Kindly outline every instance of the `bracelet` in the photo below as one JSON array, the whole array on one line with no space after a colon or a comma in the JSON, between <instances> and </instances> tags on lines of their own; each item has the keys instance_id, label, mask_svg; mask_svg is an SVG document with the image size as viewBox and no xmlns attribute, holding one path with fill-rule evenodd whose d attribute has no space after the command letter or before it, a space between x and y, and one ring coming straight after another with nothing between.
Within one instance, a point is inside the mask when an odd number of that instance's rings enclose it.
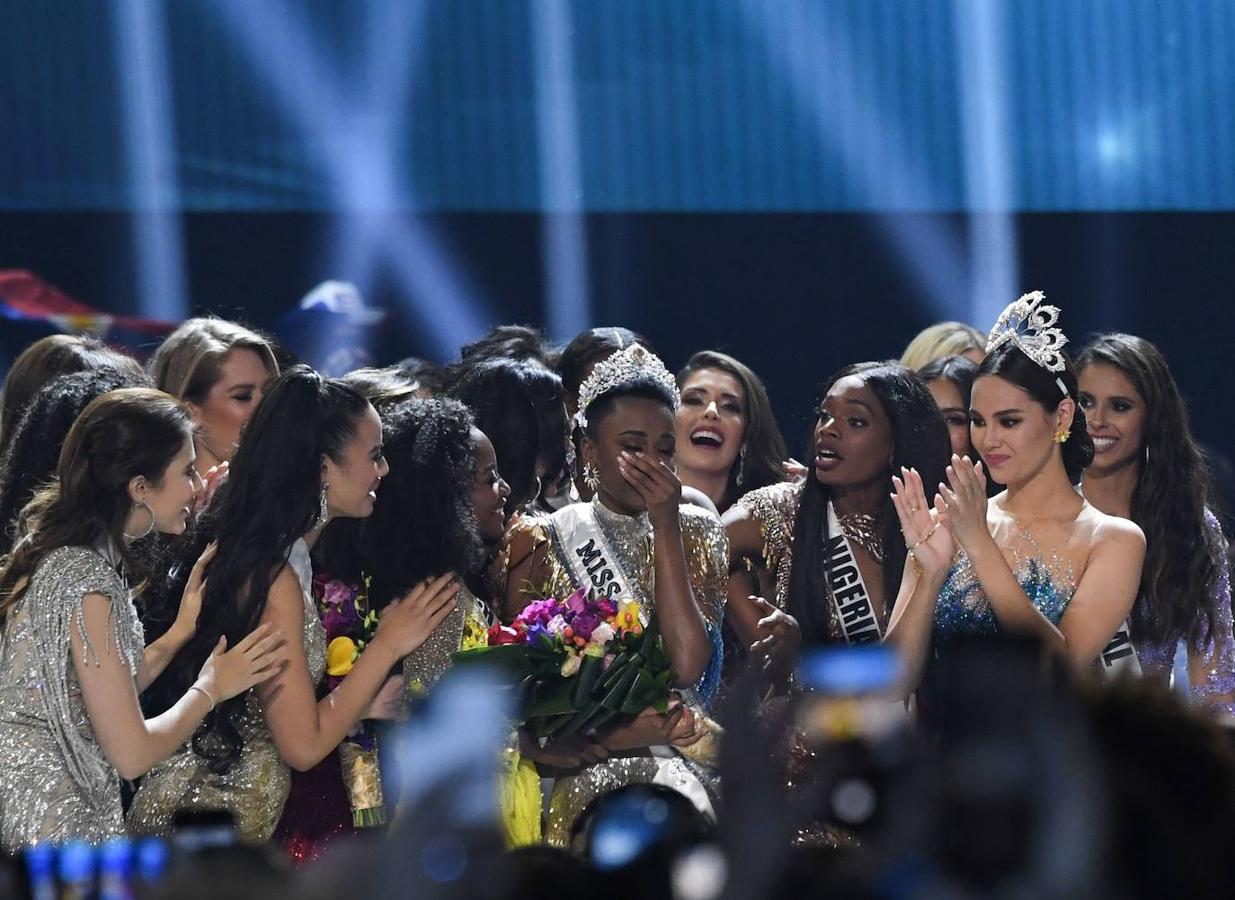
<instances>
[{"instance_id":1,"label":"bracelet","mask_svg":"<svg viewBox=\"0 0 1235 900\"><path fill-rule=\"evenodd\" d=\"M914 556L914 551L930 539L938 528L938 521L936 520L925 536L911 547L909 549L909 555L917 562L915 554Z\"/></svg>"},{"instance_id":2,"label":"bracelet","mask_svg":"<svg viewBox=\"0 0 1235 900\"><path fill-rule=\"evenodd\" d=\"M204 688L194 683L189 689L191 691L196 691L202 694L209 702L211 711L215 709L217 704L211 694Z\"/></svg>"}]
</instances>

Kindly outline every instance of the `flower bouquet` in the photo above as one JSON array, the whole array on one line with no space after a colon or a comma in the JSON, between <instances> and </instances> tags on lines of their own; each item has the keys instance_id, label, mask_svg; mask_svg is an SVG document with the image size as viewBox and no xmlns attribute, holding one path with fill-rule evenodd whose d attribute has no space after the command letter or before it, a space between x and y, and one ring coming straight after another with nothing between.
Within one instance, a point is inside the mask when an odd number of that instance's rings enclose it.
<instances>
[{"instance_id":1,"label":"flower bouquet","mask_svg":"<svg viewBox=\"0 0 1235 900\"><path fill-rule=\"evenodd\" d=\"M549 598L530 602L510 626L496 625L489 630L489 646L455 653L456 662L496 662L513 674L521 690L521 720L538 739L592 733L622 716L633 716L649 707L666 712L673 678L670 662L654 616L645 624L638 602L591 597L581 589L563 600Z\"/></svg>"},{"instance_id":2,"label":"flower bouquet","mask_svg":"<svg viewBox=\"0 0 1235 900\"><path fill-rule=\"evenodd\" d=\"M313 579L313 592L328 639L327 656L328 687L332 692L351 671L356 661L376 632L379 613L368 608L368 578L361 586L320 574ZM376 735L371 722L361 720L339 746L341 768L353 815L353 825L358 828L378 826L387 822L379 768Z\"/></svg>"}]
</instances>

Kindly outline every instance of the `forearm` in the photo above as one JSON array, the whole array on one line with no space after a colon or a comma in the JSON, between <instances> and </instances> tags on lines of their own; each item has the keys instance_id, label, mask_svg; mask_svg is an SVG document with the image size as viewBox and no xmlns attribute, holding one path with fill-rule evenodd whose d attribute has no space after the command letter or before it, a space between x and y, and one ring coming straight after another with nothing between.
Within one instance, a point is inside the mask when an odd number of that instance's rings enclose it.
<instances>
[{"instance_id":1,"label":"forearm","mask_svg":"<svg viewBox=\"0 0 1235 900\"><path fill-rule=\"evenodd\" d=\"M1067 650L1067 643L1062 632L1034 606L1005 560L996 543L991 539L974 542L973 548L966 548L974 573L999 624L1006 631L1039 635L1048 645L1060 650Z\"/></svg>"},{"instance_id":2,"label":"forearm","mask_svg":"<svg viewBox=\"0 0 1235 900\"><path fill-rule=\"evenodd\" d=\"M894 609L884 641L895 647L901 657L904 676L901 693L906 697L916 690L921 678L930 644L930 638L938 596L946 577L946 571L924 573L912 558L906 562L906 569L913 572L908 594Z\"/></svg>"},{"instance_id":3,"label":"forearm","mask_svg":"<svg viewBox=\"0 0 1235 900\"><path fill-rule=\"evenodd\" d=\"M656 610L662 636L680 686L691 686L697 681L709 662L711 650L704 617L695 598L690 584L680 526L671 525L655 527L654 551L656 596Z\"/></svg>"},{"instance_id":4,"label":"forearm","mask_svg":"<svg viewBox=\"0 0 1235 900\"><path fill-rule=\"evenodd\" d=\"M111 761L121 776L127 780L135 779L145 774L157 764L170 757L189 739L212 708L211 700L199 690L193 689L187 692L170 709L151 719L142 721L143 729L137 740L125 741L123 748Z\"/></svg>"},{"instance_id":5,"label":"forearm","mask_svg":"<svg viewBox=\"0 0 1235 900\"><path fill-rule=\"evenodd\" d=\"M353 668L336 689L314 704L306 716L296 715L292 728L274 726L271 731L284 762L301 772L312 768L337 747L360 719L368 706L381 688L398 658L379 641L373 641L357 660ZM268 703L277 705L278 697L276 692Z\"/></svg>"},{"instance_id":6,"label":"forearm","mask_svg":"<svg viewBox=\"0 0 1235 900\"><path fill-rule=\"evenodd\" d=\"M153 683L166 668L169 663L187 642L188 638L174 623L170 630L145 647L136 680L138 693L142 692Z\"/></svg>"}]
</instances>

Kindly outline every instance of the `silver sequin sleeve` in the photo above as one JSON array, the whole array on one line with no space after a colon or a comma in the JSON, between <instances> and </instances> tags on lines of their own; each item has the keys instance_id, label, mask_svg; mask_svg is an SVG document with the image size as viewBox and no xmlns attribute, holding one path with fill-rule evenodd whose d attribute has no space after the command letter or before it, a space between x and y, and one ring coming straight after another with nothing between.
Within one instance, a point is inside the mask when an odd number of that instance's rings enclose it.
<instances>
[{"instance_id":1,"label":"silver sequin sleeve","mask_svg":"<svg viewBox=\"0 0 1235 900\"><path fill-rule=\"evenodd\" d=\"M126 586L114 568L92 548L64 546L47 555L35 571L23 596L6 616L0 655L0 819L4 849L12 851L39 841L85 840L96 843L123 832L119 777L97 743L83 699L70 648L74 633L82 644L84 665L99 665L103 654L117 654L135 679L144 647L144 633ZM92 640L84 628L83 601L86 594L101 594L110 601L107 633Z\"/></svg>"}]
</instances>

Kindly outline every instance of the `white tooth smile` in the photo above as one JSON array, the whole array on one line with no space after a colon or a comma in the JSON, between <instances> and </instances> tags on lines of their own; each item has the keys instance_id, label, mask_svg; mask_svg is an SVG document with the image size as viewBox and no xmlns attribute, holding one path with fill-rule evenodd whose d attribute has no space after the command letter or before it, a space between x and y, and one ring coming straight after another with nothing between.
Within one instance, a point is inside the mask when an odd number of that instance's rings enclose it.
<instances>
[{"instance_id":1,"label":"white tooth smile","mask_svg":"<svg viewBox=\"0 0 1235 900\"><path fill-rule=\"evenodd\" d=\"M699 429L691 434L691 440L696 443L705 442L720 446L723 442L724 438L719 432L709 429Z\"/></svg>"}]
</instances>

